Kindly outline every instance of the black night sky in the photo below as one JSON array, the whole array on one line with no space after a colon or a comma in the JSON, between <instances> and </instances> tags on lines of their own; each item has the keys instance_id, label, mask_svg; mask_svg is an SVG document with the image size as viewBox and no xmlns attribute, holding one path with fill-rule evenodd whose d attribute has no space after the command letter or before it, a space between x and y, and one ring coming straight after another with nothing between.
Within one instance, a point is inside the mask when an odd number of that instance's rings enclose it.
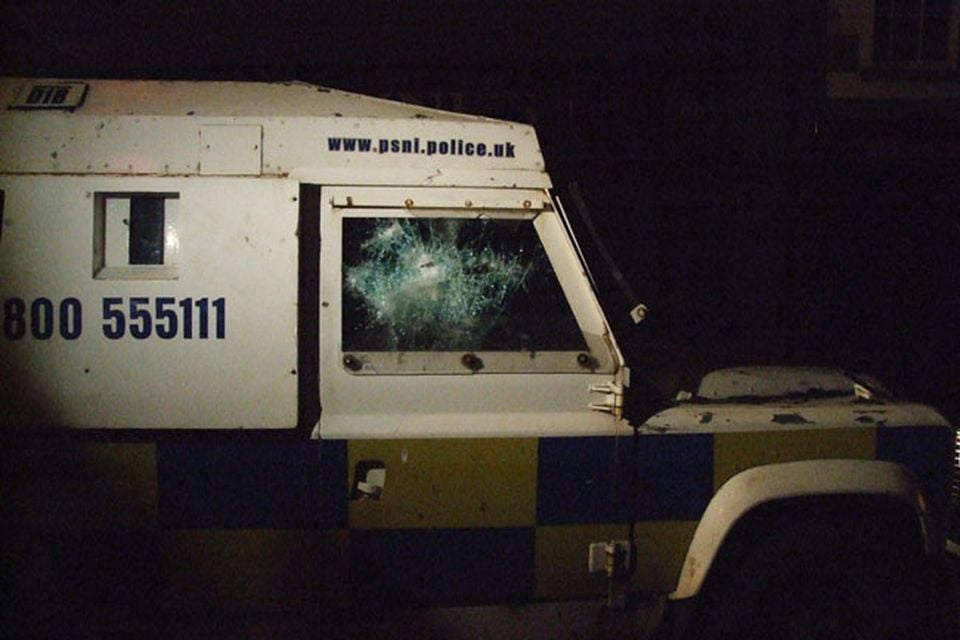
<instances>
[{"instance_id":1,"label":"black night sky","mask_svg":"<svg viewBox=\"0 0 960 640\"><path fill-rule=\"evenodd\" d=\"M626 317L628 306L605 275L600 279L607 310L634 355L661 379L685 380L706 368L743 363L825 364L873 373L906 395L932 402L956 416L960 405L960 180L960 110L957 105L833 104L825 96L824 73L831 60L826 34L827 2L715 1L584 3L578 8L523 3L383 2L136 2L83 8L73 1L13 1L0 6L0 73L26 76L305 81L347 90L533 123L538 129L548 166L562 197L569 182L578 183L598 227L639 296L652 309L647 323L633 329ZM603 274L602 264L592 255L593 271Z\"/></svg>"}]
</instances>

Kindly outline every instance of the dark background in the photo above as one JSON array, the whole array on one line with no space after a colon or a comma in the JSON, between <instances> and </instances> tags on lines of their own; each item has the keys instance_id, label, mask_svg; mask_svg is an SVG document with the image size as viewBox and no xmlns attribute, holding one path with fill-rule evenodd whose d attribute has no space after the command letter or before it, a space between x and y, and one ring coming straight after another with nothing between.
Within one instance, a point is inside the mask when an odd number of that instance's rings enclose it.
<instances>
[{"instance_id":1,"label":"dark background","mask_svg":"<svg viewBox=\"0 0 960 640\"><path fill-rule=\"evenodd\" d=\"M634 289L651 310L647 323L631 328L626 304L594 258L607 311L640 367L649 370L663 386L683 382L710 367L746 363L830 364L874 374L903 394L936 404L956 418L960 394L960 171L960 109L954 100L936 103L848 102L827 99L824 73L835 62L827 31L827 2L798 0L658 1L550 6L523 3L277 2L258 4L199 0L181 5L151 1L87 6L73 2L34 0L0 5L0 71L5 75L72 77L247 80L299 80L427 105L533 123L537 127L548 166L562 197L569 182L577 181L598 227Z\"/></svg>"}]
</instances>

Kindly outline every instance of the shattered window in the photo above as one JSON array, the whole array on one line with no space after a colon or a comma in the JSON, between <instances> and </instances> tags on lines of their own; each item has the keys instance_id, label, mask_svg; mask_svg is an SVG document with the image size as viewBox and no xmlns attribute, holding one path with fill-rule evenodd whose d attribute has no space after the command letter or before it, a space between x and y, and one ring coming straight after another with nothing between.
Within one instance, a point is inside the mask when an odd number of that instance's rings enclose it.
<instances>
[{"instance_id":1,"label":"shattered window","mask_svg":"<svg viewBox=\"0 0 960 640\"><path fill-rule=\"evenodd\" d=\"M588 348L561 290L531 220L507 219L419 218L348 218L343 221L343 351L576 351Z\"/></svg>"}]
</instances>

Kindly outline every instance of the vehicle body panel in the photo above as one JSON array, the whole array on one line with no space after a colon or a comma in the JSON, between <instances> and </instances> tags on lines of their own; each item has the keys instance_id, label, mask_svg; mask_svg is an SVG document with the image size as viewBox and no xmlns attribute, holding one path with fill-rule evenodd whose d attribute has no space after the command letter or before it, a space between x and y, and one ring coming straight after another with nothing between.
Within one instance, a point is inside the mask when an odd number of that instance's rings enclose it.
<instances>
[{"instance_id":1,"label":"vehicle body panel","mask_svg":"<svg viewBox=\"0 0 960 640\"><path fill-rule=\"evenodd\" d=\"M715 543L689 547L698 536L717 542L732 524L728 517L701 523L705 513L726 511L724 493L758 475L779 492L738 492L740 512L775 497L857 490L856 482L824 482L811 490L793 465L814 461L807 469L868 468L889 480L910 473L917 485L900 482L900 498L925 505L934 521L946 513L952 432L939 413L920 405L856 395L721 402L678 402L633 426L623 414L629 375L562 213L552 200L536 133L526 125L435 111L296 84L25 80L0 81L0 97L14 107L0 114L0 189L3 195L0 278L4 317L0 342L0 487L3 493L3 558L12 591L27 609L113 604L195 610L288 611L340 603L462 604L603 597L611 586L606 575L587 573L588 545L634 535L638 554L631 588L661 598L676 590L684 568L717 552ZM417 230L423 247L442 222L456 229L514 224L532 240L519 254L543 253L537 267L554 285L563 304L523 318L576 328L579 340L531 348L520 330L521 348L437 347L414 349L366 342L385 328L372 321L357 331L362 348L348 343L343 305L356 267L380 259L362 254L379 234ZM128 246L142 203L160 204L175 235L162 264L145 262ZM440 303L436 256L412 256L412 269L424 298ZM528 263L495 283L536 297ZM494 270L470 257L470 244L456 246L465 279ZM44 100L81 86L85 93L61 108ZM865 494L884 485L863 480ZM350 241L355 224L368 235Z\"/></svg>"}]
</instances>

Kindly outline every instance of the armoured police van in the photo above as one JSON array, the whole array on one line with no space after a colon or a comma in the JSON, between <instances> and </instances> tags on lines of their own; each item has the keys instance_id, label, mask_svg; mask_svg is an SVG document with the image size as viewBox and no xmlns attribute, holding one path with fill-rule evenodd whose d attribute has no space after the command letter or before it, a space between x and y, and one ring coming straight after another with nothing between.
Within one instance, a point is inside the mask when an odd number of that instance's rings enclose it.
<instances>
[{"instance_id":1,"label":"armoured police van","mask_svg":"<svg viewBox=\"0 0 960 640\"><path fill-rule=\"evenodd\" d=\"M829 370L744 368L715 372L677 400L656 407L637 389L593 289L577 240L552 188L534 129L526 125L428 109L301 84L7 79L0 82L0 301L0 426L3 432L3 558L12 612L58 617L117 607L149 611L316 611L360 601L366 607L489 604L605 598L620 604L711 601L711 628L755 619L731 613L750 606L807 623L856 603L836 604L851 580L887 601L905 602L881 566L903 575L941 550L951 461L951 429L937 411L893 399L868 381ZM807 575L818 580L815 602L796 593Z\"/></svg>"}]
</instances>

